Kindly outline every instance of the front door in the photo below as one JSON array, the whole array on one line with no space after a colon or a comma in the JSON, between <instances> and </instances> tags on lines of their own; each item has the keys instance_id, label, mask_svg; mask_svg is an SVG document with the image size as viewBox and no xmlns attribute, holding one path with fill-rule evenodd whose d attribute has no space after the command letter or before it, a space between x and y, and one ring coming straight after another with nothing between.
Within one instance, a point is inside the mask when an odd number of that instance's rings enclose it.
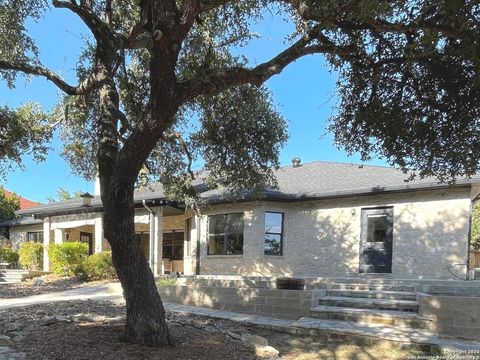
<instances>
[{"instance_id":1,"label":"front door","mask_svg":"<svg viewBox=\"0 0 480 360\"><path fill-rule=\"evenodd\" d=\"M91 233L84 232L80 232L80 241L85 242L88 244L89 250L88 252L90 256L91 255L93 254L93 234Z\"/></svg>"},{"instance_id":2,"label":"front door","mask_svg":"<svg viewBox=\"0 0 480 360\"><path fill-rule=\"evenodd\" d=\"M391 273L392 263L393 218L393 208L362 209L362 217L360 259L360 273Z\"/></svg>"}]
</instances>

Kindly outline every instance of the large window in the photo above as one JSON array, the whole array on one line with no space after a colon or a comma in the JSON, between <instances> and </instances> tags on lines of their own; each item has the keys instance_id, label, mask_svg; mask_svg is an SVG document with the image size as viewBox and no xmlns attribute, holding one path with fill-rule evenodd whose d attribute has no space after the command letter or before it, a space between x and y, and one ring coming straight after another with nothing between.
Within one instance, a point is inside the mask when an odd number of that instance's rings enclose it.
<instances>
[{"instance_id":1,"label":"large window","mask_svg":"<svg viewBox=\"0 0 480 360\"><path fill-rule=\"evenodd\" d=\"M243 230L244 226L243 213L234 213L230 214L225 214L209 216L208 221L208 255L239 255L243 254Z\"/></svg>"},{"instance_id":2,"label":"large window","mask_svg":"<svg viewBox=\"0 0 480 360\"><path fill-rule=\"evenodd\" d=\"M283 213L271 212L265 212L265 230L264 255L282 255L283 247Z\"/></svg>"},{"instance_id":3,"label":"large window","mask_svg":"<svg viewBox=\"0 0 480 360\"><path fill-rule=\"evenodd\" d=\"M162 258L173 260L183 260L184 238L184 231L173 231L169 232L163 233L163 243Z\"/></svg>"},{"instance_id":4,"label":"large window","mask_svg":"<svg viewBox=\"0 0 480 360\"><path fill-rule=\"evenodd\" d=\"M27 232L27 241L39 242L43 243L43 232Z\"/></svg>"}]
</instances>

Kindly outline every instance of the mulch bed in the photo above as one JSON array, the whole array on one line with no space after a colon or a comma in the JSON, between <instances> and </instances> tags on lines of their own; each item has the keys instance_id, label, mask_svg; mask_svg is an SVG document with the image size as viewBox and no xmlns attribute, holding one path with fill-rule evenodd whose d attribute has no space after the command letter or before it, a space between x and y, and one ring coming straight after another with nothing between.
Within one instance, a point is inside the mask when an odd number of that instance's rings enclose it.
<instances>
[{"instance_id":1,"label":"mulch bed","mask_svg":"<svg viewBox=\"0 0 480 360\"><path fill-rule=\"evenodd\" d=\"M83 360L98 359L111 360L144 359L160 359L231 360L256 359L252 351L243 346L240 342L228 339L225 335L217 333L208 333L204 330L187 327L171 326L171 332L176 342L175 347L161 348L150 348L143 346L123 343L118 340L124 329L124 324L70 323L72 324L58 324L50 326L47 331L37 331L28 335L22 343L18 344L21 351L27 353L27 359L38 360L48 359Z\"/></svg>"}]
</instances>

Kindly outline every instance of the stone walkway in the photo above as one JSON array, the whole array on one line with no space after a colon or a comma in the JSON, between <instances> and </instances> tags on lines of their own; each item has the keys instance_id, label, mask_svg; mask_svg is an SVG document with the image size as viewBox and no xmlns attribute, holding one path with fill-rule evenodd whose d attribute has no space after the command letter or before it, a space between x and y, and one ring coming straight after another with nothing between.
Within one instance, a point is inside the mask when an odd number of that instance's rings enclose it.
<instances>
[{"instance_id":1,"label":"stone walkway","mask_svg":"<svg viewBox=\"0 0 480 360\"><path fill-rule=\"evenodd\" d=\"M0 310L17 307L21 307L30 305L55 302L63 301L92 299L93 300L100 300L116 302L123 302L123 292L119 282L114 282L93 286L86 286L60 292L49 293L18 298L0 299Z\"/></svg>"},{"instance_id":2,"label":"stone walkway","mask_svg":"<svg viewBox=\"0 0 480 360\"><path fill-rule=\"evenodd\" d=\"M288 320L244 314L176 304L166 303L165 306L166 310L185 314L189 314L229 320L253 326L260 327L277 331L300 335L329 334L333 333L372 339L373 340L384 339L401 343L425 344L439 346L442 350L450 352L461 353L471 351L480 351L480 343L469 342L458 340L440 338L428 331L397 327L391 327L383 325L371 326L360 325L352 322L318 319L305 317L298 320Z\"/></svg>"}]
</instances>

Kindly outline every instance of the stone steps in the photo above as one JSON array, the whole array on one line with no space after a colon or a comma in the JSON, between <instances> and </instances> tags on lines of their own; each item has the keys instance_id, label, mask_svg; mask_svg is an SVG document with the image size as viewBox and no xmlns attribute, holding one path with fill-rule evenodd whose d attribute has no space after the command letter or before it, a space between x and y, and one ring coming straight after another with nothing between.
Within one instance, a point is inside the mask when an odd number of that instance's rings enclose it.
<instances>
[{"instance_id":1,"label":"stone steps","mask_svg":"<svg viewBox=\"0 0 480 360\"><path fill-rule=\"evenodd\" d=\"M377 290L362 290L340 289L331 289L327 291L327 296L341 297L364 298L392 299L395 300L407 300L416 301L416 293L414 292L399 291Z\"/></svg>"},{"instance_id":2,"label":"stone steps","mask_svg":"<svg viewBox=\"0 0 480 360\"><path fill-rule=\"evenodd\" d=\"M408 328L421 329L431 329L432 325L432 321L422 317L418 314L414 312L410 312L394 310L362 309L363 308L347 308L343 307L319 305L311 309L310 317L315 318L329 320L338 320L356 323L363 325L381 326L385 325Z\"/></svg>"},{"instance_id":3,"label":"stone steps","mask_svg":"<svg viewBox=\"0 0 480 360\"><path fill-rule=\"evenodd\" d=\"M370 298L358 298L334 296L327 296L320 298L319 305L335 306L351 308L376 309L383 310L395 310L410 311L414 312L418 311L418 307L419 305L417 301L405 300L380 299Z\"/></svg>"},{"instance_id":4,"label":"stone steps","mask_svg":"<svg viewBox=\"0 0 480 360\"><path fill-rule=\"evenodd\" d=\"M414 286L405 285L389 284L360 283L332 283L329 287L330 289L347 290L370 291L383 291L404 292L414 292L415 290Z\"/></svg>"},{"instance_id":5,"label":"stone steps","mask_svg":"<svg viewBox=\"0 0 480 360\"><path fill-rule=\"evenodd\" d=\"M28 270L16 269L1 269L0 272L0 284L5 283L18 283L23 281L27 278L28 278L30 273Z\"/></svg>"}]
</instances>

